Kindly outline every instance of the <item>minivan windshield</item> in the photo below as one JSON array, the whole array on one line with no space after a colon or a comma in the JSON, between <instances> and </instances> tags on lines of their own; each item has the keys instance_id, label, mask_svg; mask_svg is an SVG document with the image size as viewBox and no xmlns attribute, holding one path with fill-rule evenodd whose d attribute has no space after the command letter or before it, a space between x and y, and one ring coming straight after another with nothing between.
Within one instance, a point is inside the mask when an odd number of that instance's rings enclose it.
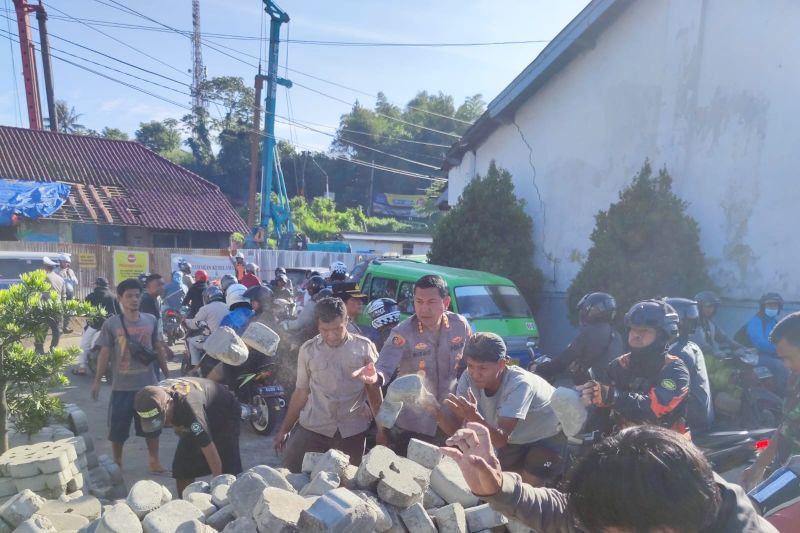
<instances>
[{"instance_id":1,"label":"minivan windshield","mask_svg":"<svg viewBox=\"0 0 800 533\"><path fill-rule=\"evenodd\" d=\"M470 320L481 319L520 318L531 318L532 314L525 300L514 286L466 286L454 288L458 312Z\"/></svg>"}]
</instances>

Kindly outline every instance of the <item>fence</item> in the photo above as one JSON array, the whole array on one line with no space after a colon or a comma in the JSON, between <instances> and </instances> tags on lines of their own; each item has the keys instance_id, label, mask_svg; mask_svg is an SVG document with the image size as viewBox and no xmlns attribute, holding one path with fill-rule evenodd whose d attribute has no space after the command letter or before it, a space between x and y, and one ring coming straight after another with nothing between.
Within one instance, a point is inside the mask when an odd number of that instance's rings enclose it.
<instances>
[{"instance_id":1,"label":"fence","mask_svg":"<svg viewBox=\"0 0 800 533\"><path fill-rule=\"evenodd\" d=\"M66 253L71 254L73 267L79 279L78 297L84 298L91 290L97 277L104 277L114 284L114 251L144 252L148 254L149 262L149 271L160 273L166 277L174 270L173 258L179 256L203 256L227 259L229 251L220 249L186 249L125 247L85 244L28 242L24 241L0 241L0 251L40 252L55 254ZM333 261L343 261L350 269L358 262L370 257L362 254L292 251L277 250L242 250L248 262L253 262L259 265L265 277L271 277L275 267L314 267L327 268ZM232 265L229 272L233 274Z\"/></svg>"}]
</instances>

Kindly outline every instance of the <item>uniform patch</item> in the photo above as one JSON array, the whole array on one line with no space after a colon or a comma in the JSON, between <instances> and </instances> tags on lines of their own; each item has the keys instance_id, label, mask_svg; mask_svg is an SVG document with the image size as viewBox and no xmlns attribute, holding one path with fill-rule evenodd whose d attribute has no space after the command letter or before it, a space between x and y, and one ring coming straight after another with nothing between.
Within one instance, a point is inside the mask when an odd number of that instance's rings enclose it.
<instances>
[{"instance_id":1,"label":"uniform patch","mask_svg":"<svg viewBox=\"0 0 800 533\"><path fill-rule=\"evenodd\" d=\"M406 341L403 337L399 335L395 335L392 341L392 344L396 346L400 347L404 346Z\"/></svg>"},{"instance_id":2,"label":"uniform patch","mask_svg":"<svg viewBox=\"0 0 800 533\"><path fill-rule=\"evenodd\" d=\"M671 391L675 391L677 387L675 382L673 380L669 379L665 379L660 382L661 387L667 390Z\"/></svg>"},{"instance_id":3,"label":"uniform patch","mask_svg":"<svg viewBox=\"0 0 800 533\"><path fill-rule=\"evenodd\" d=\"M193 422L190 427L191 430L193 434L198 435L203 432L202 426L197 422Z\"/></svg>"},{"instance_id":4,"label":"uniform patch","mask_svg":"<svg viewBox=\"0 0 800 533\"><path fill-rule=\"evenodd\" d=\"M429 346L425 343L421 342L415 345L414 349L418 351L426 350L428 347Z\"/></svg>"},{"instance_id":5,"label":"uniform patch","mask_svg":"<svg viewBox=\"0 0 800 533\"><path fill-rule=\"evenodd\" d=\"M451 343L454 344L459 344L463 341L463 337L459 336L456 336L451 339Z\"/></svg>"}]
</instances>

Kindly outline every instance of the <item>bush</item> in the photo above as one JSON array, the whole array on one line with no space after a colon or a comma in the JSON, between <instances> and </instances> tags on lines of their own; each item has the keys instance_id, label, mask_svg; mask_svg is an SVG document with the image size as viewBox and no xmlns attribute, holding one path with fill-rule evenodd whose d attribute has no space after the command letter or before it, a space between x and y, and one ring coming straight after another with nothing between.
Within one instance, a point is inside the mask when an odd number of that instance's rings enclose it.
<instances>
[{"instance_id":1,"label":"bush","mask_svg":"<svg viewBox=\"0 0 800 533\"><path fill-rule=\"evenodd\" d=\"M466 186L458 203L435 226L432 245L428 257L431 263L441 265L484 271L507 277L515 283L532 307L542 286L543 278L541 271L534 266L533 221L524 209L524 201L515 196L511 173L498 168L493 160L485 177L478 176Z\"/></svg>"},{"instance_id":2,"label":"bush","mask_svg":"<svg viewBox=\"0 0 800 533\"><path fill-rule=\"evenodd\" d=\"M657 176L653 176L650 164L646 161L632 183L620 193L618 202L610 205L607 211L600 211L596 216L596 226L591 236L592 244L586 260L568 290L568 301L573 322L577 321L576 303L584 294L597 291L608 292L616 298L618 307L618 320L620 324L624 313L637 301L660 296L691 297L701 290L713 288L699 243L699 230L697 222L685 212L688 204L672 193L672 180L666 169L660 170Z\"/></svg>"}]
</instances>

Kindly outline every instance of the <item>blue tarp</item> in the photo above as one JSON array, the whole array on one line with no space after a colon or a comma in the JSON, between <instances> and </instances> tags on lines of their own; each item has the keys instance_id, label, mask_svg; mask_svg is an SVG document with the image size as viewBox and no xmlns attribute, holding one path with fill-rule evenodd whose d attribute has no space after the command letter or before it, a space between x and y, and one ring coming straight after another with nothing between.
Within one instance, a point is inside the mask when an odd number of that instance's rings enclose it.
<instances>
[{"instance_id":1,"label":"blue tarp","mask_svg":"<svg viewBox=\"0 0 800 533\"><path fill-rule=\"evenodd\" d=\"M0 179L0 225L11 225L13 214L31 219L50 216L63 206L69 195L71 188L69 184L29 181L23 181Z\"/></svg>"}]
</instances>

